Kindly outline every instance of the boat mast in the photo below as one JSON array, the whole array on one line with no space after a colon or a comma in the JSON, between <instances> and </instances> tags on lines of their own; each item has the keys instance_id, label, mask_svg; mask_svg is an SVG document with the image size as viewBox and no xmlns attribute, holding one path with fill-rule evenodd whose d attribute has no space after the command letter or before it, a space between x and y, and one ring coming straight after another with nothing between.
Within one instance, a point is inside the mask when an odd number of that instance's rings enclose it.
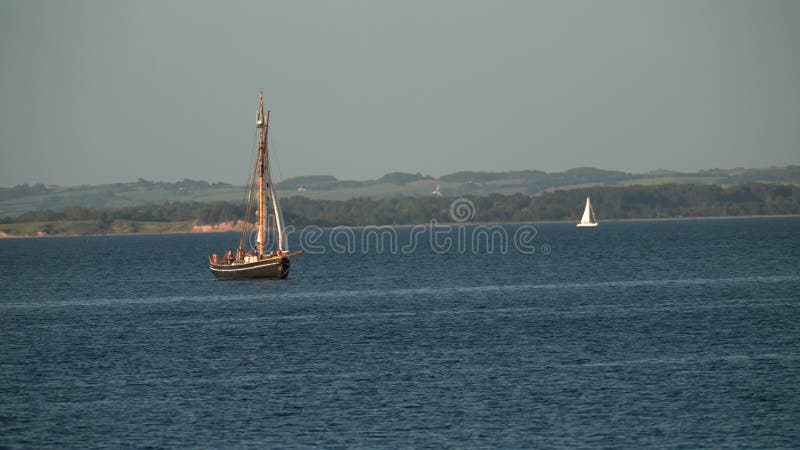
<instances>
[{"instance_id":1,"label":"boat mast","mask_svg":"<svg viewBox=\"0 0 800 450\"><path fill-rule=\"evenodd\" d=\"M266 204L265 197L267 188L266 183L267 171L266 148L269 117L269 111L264 118L263 95L263 90L259 90L259 109L257 123L257 127L259 130L259 148L257 173L259 186L257 218L258 216L258 227L257 250L258 255L263 255L266 243L267 232L266 231Z\"/></svg>"}]
</instances>

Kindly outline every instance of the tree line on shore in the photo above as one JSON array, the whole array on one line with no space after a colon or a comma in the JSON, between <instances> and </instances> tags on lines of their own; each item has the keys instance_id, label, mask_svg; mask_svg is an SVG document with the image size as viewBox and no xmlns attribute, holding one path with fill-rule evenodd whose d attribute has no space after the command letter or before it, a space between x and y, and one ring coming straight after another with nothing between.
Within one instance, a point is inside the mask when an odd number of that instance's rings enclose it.
<instances>
[{"instance_id":1,"label":"tree line on shore","mask_svg":"<svg viewBox=\"0 0 800 450\"><path fill-rule=\"evenodd\" d=\"M800 187L794 185L749 183L731 186L678 184L593 187L548 192L534 196L519 194L508 195L466 196L474 206L470 220L480 222L524 222L577 220L582 213L586 195L590 196L599 219L643 219L728 216L800 214ZM427 197L382 199L356 198L342 201L314 200L299 196L280 199L286 222L299 228L306 225L329 226L396 225L428 223L433 220L441 223L452 222L451 205L457 197ZM245 205L222 202L206 203L170 202L164 204L135 206L109 209L71 208L28 212L16 217L5 217L0 222L4 224L67 221L95 221L98 233L108 229L114 221L144 222L190 222L200 225L240 220L245 216Z\"/></svg>"}]
</instances>

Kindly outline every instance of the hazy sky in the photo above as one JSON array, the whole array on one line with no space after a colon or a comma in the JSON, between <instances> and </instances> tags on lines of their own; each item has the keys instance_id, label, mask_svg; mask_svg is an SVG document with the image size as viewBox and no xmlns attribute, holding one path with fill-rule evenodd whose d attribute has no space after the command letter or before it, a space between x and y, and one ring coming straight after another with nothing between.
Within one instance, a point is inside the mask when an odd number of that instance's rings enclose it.
<instances>
[{"instance_id":1,"label":"hazy sky","mask_svg":"<svg viewBox=\"0 0 800 450\"><path fill-rule=\"evenodd\" d=\"M630 171L800 164L800 1L675 0L663 1L473 1L453 0L229 2L185 1L0 1L0 187L23 183L69 184L192 178L243 184L247 178L259 88L263 87L272 115L272 149L277 160L273 172L278 179L307 174L329 174L345 179L368 179L393 171L422 172L436 176L460 170L565 169L582 165Z\"/></svg>"}]
</instances>

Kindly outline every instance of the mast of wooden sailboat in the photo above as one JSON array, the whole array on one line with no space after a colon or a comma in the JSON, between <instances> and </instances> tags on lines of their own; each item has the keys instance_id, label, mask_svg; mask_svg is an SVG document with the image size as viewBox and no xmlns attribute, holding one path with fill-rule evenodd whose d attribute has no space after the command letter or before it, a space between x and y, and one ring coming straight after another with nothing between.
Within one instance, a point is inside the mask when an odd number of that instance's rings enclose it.
<instances>
[{"instance_id":1,"label":"mast of wooden sailboat","mask_svg":"<svg viewBox=\"0 0 800 450\"><path fill-rule=\"evenodd\" d=\"M259 147L257 172L259 189L257 214L258 224L257 251L258 255L263 255L266 243L266 204L265 200L266 188L266 146L268 126L268 115L265 121L263 102L263 90L259 91L259 109L257 122L257 126L259 130Z\"/></svg>"}]
</instances>

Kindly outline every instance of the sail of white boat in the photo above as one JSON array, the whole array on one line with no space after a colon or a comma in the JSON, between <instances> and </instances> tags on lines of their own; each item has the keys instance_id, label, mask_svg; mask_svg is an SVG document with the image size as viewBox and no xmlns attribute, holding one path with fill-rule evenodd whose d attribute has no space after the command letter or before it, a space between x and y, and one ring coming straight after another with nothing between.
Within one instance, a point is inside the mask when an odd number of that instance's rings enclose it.
<instances>
[{"instance_id":1,"label":"sail of white boat","mask_svg":"<svg viewBox=\"0 0 800 450\"><path fill-rule=\"evenodd\" d=\"M580 222L576 225L580 227L587 226L596 226L598 225L589 197L587 196L585 208Z\"/></svg>"},{"instance_id":2,"label":"sail of white boat","mask_svg":"<svg viewBox=\"0 0 800 450\"><path fill-rule=\"evenodd\" d=\"M590 223L592 222L591 217L591 205L590 200L587 196L586 202L585 209L582 216L581 223Z\"/></svg>"}]
</instances>

